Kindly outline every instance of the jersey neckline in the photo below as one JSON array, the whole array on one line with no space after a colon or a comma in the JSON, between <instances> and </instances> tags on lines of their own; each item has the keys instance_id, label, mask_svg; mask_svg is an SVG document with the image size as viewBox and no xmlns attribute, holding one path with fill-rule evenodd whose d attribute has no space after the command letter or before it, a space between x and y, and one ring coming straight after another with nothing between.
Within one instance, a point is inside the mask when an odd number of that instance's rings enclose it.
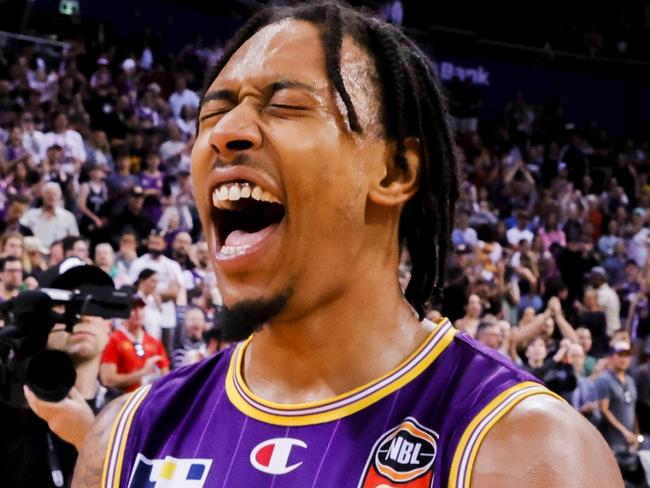
<instances>
[{"instance_id":1,"label":"jersey neckline","mask_svg":"<svg viewBox=\"0 0 650 488\"><path fill-rule=\"evenodd\" d=\"M285 426L298 426L325 423L351 415L373 404L397 390L416 378L441 354L452 341L456 332L447 318L443 318L435 324L427 320L423 321L424 326L432 329L421 345L410 355L396 367L382 376L368 383L343 394L322 401L298 404L283 404L267 401L254 394L245 383L242 373L243 359L251 338L240 344L233 350L226 377L226 393L232 404L245 415L266 423Z\"/></svg>"}]
</instances>

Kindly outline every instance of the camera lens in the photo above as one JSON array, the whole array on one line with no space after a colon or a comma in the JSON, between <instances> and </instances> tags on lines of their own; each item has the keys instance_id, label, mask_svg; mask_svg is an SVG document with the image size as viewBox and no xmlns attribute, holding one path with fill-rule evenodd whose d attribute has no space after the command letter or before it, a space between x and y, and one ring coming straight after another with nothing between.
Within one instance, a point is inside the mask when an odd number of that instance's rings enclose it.
<instances>
[{"instance_id":1,"label":"camera lens","mask_svg":"<svg viewBox=\"0 0 650 488\"><path fill-rule=\"evenodd\" d=\"M25 382L32 392L39 398L46 401L55 402L63 400L74 385L76 378L76 373L72 363L68 355L61 351L43 351L29 358L25 371Z\"/></svg>"}]
</instances>

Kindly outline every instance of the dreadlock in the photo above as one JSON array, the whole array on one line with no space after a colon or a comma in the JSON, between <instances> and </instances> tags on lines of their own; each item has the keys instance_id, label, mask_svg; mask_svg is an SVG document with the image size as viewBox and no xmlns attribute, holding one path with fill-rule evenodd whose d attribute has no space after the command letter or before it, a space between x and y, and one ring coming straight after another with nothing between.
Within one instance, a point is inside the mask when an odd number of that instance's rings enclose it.
<instances>
[{"instance_id":1,"label":"dreadlock","mask_svg":"<svg viewBox=\"0 0 650 488\"><path fill-rule=\"evenodd\" d=\"M406 167L404 140L408 137L415 137L419 141L422 160L419 189L403 208L399 228L400 245L407 247L412 263L411 277L405 292L406 298L422 319L429 303L442 297L442 284L456 201L458 197L458 172L451 131L447 125L445 101L430 61L424 52L397 28L375 18L368 12L357 10L333 1L317 1L288 6L266 8L251 18L238 32L226 48L223 56L208 75L206 89L241 45L263 27L285 19L306 20L319 28L325 53L325 66L328 77L346 107L349 128L356 133L363 133L355 108L343 82L340 70L340 54L343 37L347 35L363 47L374 61L381 95L382 123L385 137L395 143L397 164Z\"/></svg>"}]
</instances>

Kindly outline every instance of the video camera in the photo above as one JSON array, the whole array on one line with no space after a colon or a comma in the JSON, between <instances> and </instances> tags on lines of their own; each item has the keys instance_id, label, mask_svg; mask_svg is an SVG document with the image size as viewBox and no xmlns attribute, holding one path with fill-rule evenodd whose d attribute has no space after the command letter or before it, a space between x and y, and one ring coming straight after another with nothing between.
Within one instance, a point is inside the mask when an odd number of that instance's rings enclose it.
<instances>
[{"instance_id":1,"label":"video camera","mask_svg":"<svg viewBox=\"0 0 650 488\"><path fill-rule=\"evenodd\" d=\"M76 373L70 358L65 352L46 349L49 334L55 324L64 323L67 331L71 333L75 324L79 323L83 315L107 318L128 318L130 314L133 289L128 286L117 290L111 285L82 285L72 289L43 288L24 292L0 305L0 317L4 322L4 327L0 327L0 401L14 407L25 406L22 385L26 384L38 397L46 401L57 402L65 398L75 382ZM63 305L63 313L58 313L53 310L56 305ZM84 266L80 268L92 268L101 272L98 268Z\"/></svg>"}]
</instances>

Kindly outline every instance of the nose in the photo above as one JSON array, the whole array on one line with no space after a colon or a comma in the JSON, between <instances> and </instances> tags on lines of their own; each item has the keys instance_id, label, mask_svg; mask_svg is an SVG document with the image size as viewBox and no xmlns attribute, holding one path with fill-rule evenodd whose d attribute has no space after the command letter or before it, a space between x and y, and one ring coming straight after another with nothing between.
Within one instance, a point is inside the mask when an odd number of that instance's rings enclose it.
<instances>
[{"instance_id":1,"label":"nose","mask_svg":"<svg viewBox=\"0 0 650 488\"><path fill-rule=\"evenodd\" d=\"M241 103L223 116L212 129L210 135L210 143L222 159L229 160L236 156L239 152L257 148L262 144L262 136L256 121L256 109L250 105L245 103Z\"/></svg>"}]
</instances>

